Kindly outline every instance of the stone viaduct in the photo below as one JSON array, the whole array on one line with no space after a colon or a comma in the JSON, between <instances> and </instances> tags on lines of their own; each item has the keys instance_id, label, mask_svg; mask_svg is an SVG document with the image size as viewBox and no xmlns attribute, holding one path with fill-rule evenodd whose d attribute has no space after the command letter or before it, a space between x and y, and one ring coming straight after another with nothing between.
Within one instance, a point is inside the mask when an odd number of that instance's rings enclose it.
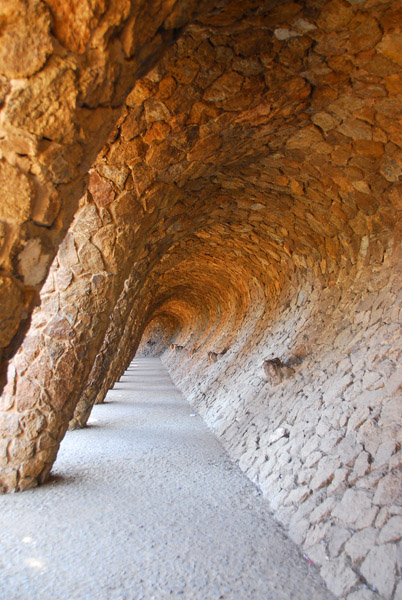
<instances>
[{"instance_id":1,"label":"stone viaduct","mask_svg":"<svg viewBox=\"0 0 402 600\"><path fill-rule=\"evenodd\" d=\"M66 430L85 426L93 404L101 402L137 352L162 356L176 384L218 435L229 454L263 491L276 517L316 563L331 590L339 597L360 600L402 598L400 578L402 521L400 328L401 324L402 95L402 1L393 0L4 0L0 7L0 343L2 397L0 401L0 489L5 492L26 490L46 481ZM363 581L373 590L356 591Z\"/></svg>"}]
</instances>

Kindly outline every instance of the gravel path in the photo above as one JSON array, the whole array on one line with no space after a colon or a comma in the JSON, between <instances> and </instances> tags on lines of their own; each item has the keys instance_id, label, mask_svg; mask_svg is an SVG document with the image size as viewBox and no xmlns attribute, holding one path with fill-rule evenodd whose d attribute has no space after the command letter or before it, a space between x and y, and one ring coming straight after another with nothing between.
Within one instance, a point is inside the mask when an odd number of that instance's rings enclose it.
<instances>
[{"instance_id":1,"label":"gravel path","mask_svg":"<svg viewBox=\"0 0 402 600\"><path fill-rule=\"evenodd\" d=\"M0 497L0 599L5 600L276 600L324 600L334 598L323 585L315 569L304 560L300 552L271 519L267 506L253 485L228 458L219 443L175 388L159 359L135 359L123 378L108 395L106 404L94 407L89 428L68 433L62 445L51 482L43 487L19 494Z\"/></svg>"}]
</instances>

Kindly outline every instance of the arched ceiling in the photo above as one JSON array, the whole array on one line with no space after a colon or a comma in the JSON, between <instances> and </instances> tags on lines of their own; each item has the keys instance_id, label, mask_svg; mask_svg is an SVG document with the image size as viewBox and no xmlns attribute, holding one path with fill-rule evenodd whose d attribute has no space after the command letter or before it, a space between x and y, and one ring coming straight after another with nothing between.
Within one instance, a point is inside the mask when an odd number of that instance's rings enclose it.
<instances>
[{"instance_id":1,"label":"arched ceiling","mask_svg":"<svg viewBox=\"0 0 402 600\"><path fill-rule=\"evenodd\" d=\"M159 221L166 231L173 231L176 239L193 233L207 245L216 243L207 228L214 228L216 239L232 240L233 253L249 256L251 269L254 261L261 274L270 272L271 286L280 288L289 269L320 267L322 274L335 273L344 261L353 262L360 249L362 237L368 232L379 234L395 222L394 206L389 191L395 178L386 166L397 149L381 128L385 112L397 109L391 97L374 87L382 72L392 77L400 70L381 46L376 48L381 38L381 6L375 16L364 19L364 9L333 3L322 7L322 3L258 3L249 5L244 16L242 3L231 2L216 14L192 24L154 71L138 84L128 98L126 113L98 161L97 172L112 180L122 176L142 201L145 212L153 211L146 201L147 191L156 181L174 184L182 194L180 204L167 202L165 216ZM376 61L366 60L376 52ZM388 14L386 23L392 28Z\"/></svg>"},{"instance_id":2,"label":"arched ceiling","mask_svg":"<svg viewBox=\"0 0 402 600\"><path fill-rule=\"evenodd\" d=\"M129 188L141 205L145 215L155 212L155 195L149 191L162 182L176 190L180 199L166 197L164 212L158 214L158 229L171 236L168 248L160 265L173 264L158 281L157 288L178 293L177 280L184 282L187 296L198 294L201 299L229 287L224 277L230 277L232 294L240 284L245 290L254 276L264 290L266 308L296 273L308 269L334 286L341 271L350 269L361 252L366 252L367 237L376 237L376 254L381 254L396 223L394 182L398 179L398 134L385 132L384 125L397 110L395 82L401 69L387 48L383 30L393 35L392 9L379 4L367 14L364 7L341 2L277 3L250 3L230 2L190 25L157 67L137 84L127 100L127 108L108 144L97 159L96 171L108 185ZM149 244L161 234L151 230ZM220 302L229 307L229 297Z\"/></svg>"}]
</instances>

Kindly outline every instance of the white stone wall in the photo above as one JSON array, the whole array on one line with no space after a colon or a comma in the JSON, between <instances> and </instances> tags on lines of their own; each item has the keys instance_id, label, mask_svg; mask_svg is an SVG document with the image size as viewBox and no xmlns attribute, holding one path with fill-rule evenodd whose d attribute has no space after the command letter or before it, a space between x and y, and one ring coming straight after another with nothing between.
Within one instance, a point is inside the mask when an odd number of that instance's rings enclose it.
<instances>
[{"instance_id":1,"label":"white stone wall","mask_svg":"<svg viewBox=\"0 0 402 600\"><path fill-rule=\"evenodd\" d=\"M262 491L277 518L311 561L318 566L331 591L348 600L402 599L402 585L400 581L402 520L401 426L402 418L400 349L401 303L398 259L390 250L374 268L365 267L363 255L350 273L340 272L337 282L330 287L311 277L301 281L297 290L289 285L274 313L263 316L251 308L244 326L229 352L212 365L208 365L205 352L184 367L166 353L165 358L176 382L218 435L229 453ZM266 380L262 366L264 360L276 357L293 367L294 372L278 384Z\"/></svg>"}]
</instances>

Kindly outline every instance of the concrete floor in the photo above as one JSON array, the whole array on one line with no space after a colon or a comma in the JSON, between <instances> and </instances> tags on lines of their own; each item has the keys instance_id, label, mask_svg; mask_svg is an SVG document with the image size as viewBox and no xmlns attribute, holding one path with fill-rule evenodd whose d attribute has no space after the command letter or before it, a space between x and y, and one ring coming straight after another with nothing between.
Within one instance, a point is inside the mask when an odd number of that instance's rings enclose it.
<instances>
[{"instance_id":1,"label":"concrete floor","mask_svg":"<svg viewBox=\"0 0 402 600\"><path fill-rule=\"evenodd\" d=\"M173 600L323 600L334 598L325 588L313 566L306 562L301 553L272 520L267 505L254 486L228 458L219 443L173 385L159 359L135 359L123 378L108 395L106 404L95 407L88 427L84 430L69 432L63 442L50 483L40 488L19 494L0 497L0 599L5 600Z\"/></svg>"}]
</instances>

